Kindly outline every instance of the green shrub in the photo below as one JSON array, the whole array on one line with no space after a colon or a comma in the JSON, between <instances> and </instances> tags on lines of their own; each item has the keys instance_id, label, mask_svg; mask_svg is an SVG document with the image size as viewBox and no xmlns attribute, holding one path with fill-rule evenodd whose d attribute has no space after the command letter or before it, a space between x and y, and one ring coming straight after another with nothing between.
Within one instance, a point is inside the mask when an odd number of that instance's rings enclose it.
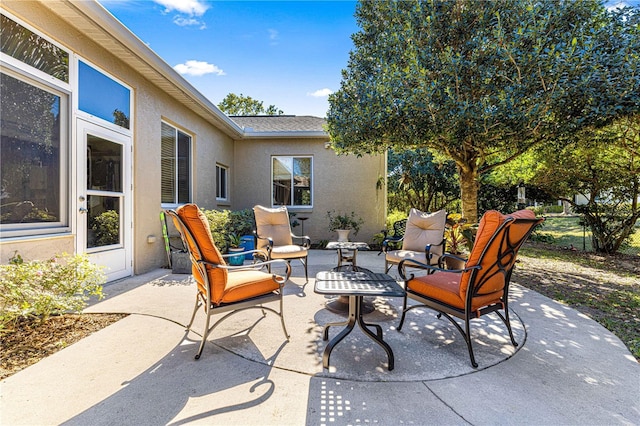
<instances>
[{"instance_id":1,"label":"green shrub","mask_svg":"<svg viewBox=\"0 0 640 426\"><path fill-rule=\"evenodd\" d=\"M231 242L231 235L234 234L238 236L248 235L252 235L253 229L255 229L255 221L253 211L250 209L238 210L240 211L222 210L202 210L209 223L212 236L216 245L221 252L226 252Z\"/></svg>"},{"instance_id":2,"label":"green shrub","mask_svg":"<svg viewBox=\"0 0 640 426\"><path fill-rule=\"evenodd\" d=\"M8 265L0 265L0 331L5 329L21 317L35 317L45 321L49 316L71 311L79 312L86 306L86 302L90 296L102 297L102 284L107 281L101 267L91 263L86 255L69 255L65 253L49 260L24 262L20 256L16 254Z\"/></svg>"},{"instance_id":3,"label":"green shrub","mask_svg":"<svg viewBox=\"0 0 640 426\"><path fill-rule=\"evenodd\" d=\"M102 246L114 244L118 244L120 235L119 229L120 221L118 212L114 210L108 210L95 217L92 222L90 228L95 231L96 241L96 246Z\"/></svg>"},{"instance_id":4,"label":"green shrub","mask_svg":"<svg viewBox=\"0 0 640 426\"><path fill-rule=\"evenodd\" d=\"M405 219L407 219L408 215L408 212L406 212L398 210L394 210L390 212L389 212L387 216L386 223L387 229L392 230L393 228L393 224L398 221Z\"/></svg>"}]
</instances>

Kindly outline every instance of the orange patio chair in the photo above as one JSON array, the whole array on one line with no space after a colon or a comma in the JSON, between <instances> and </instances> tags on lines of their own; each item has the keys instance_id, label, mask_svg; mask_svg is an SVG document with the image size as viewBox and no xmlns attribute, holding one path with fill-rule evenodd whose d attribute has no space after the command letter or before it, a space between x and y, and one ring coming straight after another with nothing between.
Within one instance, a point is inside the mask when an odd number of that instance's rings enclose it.
<instances>
[{"instance_id":1,"label":"orange patio chair","mask_svg":"<svg viewBox=\"0 0 640 426\"><path fill-rule=\"evenodd\" d=\"M452 322L465 339L473 368L478 367L473 352L470 331L470 320L494 312L501 318L507 328L512 344L517 347L509 321L508 300L508 292L510 280L518 251L536 226L545 219L537 219L531 210L521 210L506 216L496 211L489 211L484 214L480 222L475 241L464 269L456 270L446 270L423 264L417 266L428 269L433 273L418 277L407 274L406 267L416 267L417 262L410 259L401 261L398 267L402 278L405 282L406 295L404 299L403 311L398 330L402 328L407 311L417 307L427 307L438 311L438 318L443 316ZM417 300L420 304L407 307L407 297ZM453 317L461 318L464 322L464 330L458 323Z\"/></svg>"},{"instance_id":2,"label":"orange patio chair","mask_svg":"<svg viewBox=\"0 0 640 426\"><path fill-rule=\"evenodd\" d=\"M269 208L257 205L253 209L257 228L255 232L257 241L257 245L256 249L261 253L261 257L268 261L275 259L283 259L290 263L291 259L299 259L303 265L305 270L305 278L308 283L308 251L310 247L310 238L307 236L297 236L292 233L290 223L289 215L286 206L282 206L277 208ZM294 239L302 242L302 244L294 244Z\"/></svg>"},{"instance_id":3,"label":"orange patio chair","mask_svg":"<svg viewBox=\"0 0 640 426\"><path fill-rule=\"evenodd\" d=\"M197 284L196 302L191 319L187 328L187 332L191 330L198 309L203 306L206 320L201 342L195 359L199 359L207 339L216 326L231 315L248 309L257 308L262 309L264 315L269 311L279 316L286 339L289 339L283 316L283 287L290 275L290 265L282 260L277 260L245 266L228 266L213 240L207 219L195 204L186 204L176 209L164 211L172 219L182 238L191 258L193 276ZM266 264L280 263L287 269L284 276L268 273L261 270ZM219 313L227 314L210 326L211 317ZM279 311L263 305L274 301L279 301Z\"/></svg>"}]
</instances>

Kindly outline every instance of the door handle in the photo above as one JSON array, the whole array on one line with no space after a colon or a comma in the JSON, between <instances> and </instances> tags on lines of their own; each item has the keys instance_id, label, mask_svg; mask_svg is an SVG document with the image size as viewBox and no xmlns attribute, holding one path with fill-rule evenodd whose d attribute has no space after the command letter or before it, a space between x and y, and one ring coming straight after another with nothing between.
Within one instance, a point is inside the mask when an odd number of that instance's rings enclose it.
<instances>
[{"instance_id":1,"label":"door handle","mask_svg":"<svg viewBox=\"0 0 640 426\"><path fill-rule=\"evenodd\" d=\"M80 207L79 210L80 213L83 214L87 213L89 211L86 208L82 207Z\"/></svg>"}]
</instances>

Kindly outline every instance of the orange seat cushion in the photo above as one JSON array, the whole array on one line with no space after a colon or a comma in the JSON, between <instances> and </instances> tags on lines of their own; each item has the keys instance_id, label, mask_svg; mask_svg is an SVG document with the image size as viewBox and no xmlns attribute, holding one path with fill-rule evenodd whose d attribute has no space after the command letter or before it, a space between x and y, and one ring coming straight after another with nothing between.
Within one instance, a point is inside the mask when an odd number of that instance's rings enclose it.
<instances>
[{"instance_id":1,"label":"orange seat cushion","mask_svg":"<svg viewBox=\"0 0 640 426\"><path fill-rule=\"evenodd\" d=\"M430 298L438 300L446 304L464 311L466 302L464 298L460 296L460 281L463 274L451 272L436 272L436 273L415 278L407 283L407 288L415 292ZM472 301L472 311L475 311L483 307L493 303L499 302L502 292L497 292L475 297Z\"/></svg>"},{"instance_id":2,"label":"orange seat cushion","mask_svg":"<svg viewBox=\"0 0 640 426\"><path fill-rule=\"evenodd\" d=\"M273 280L272 274L261 271L251 270L243 271L232 272L228 274L228 278L224 292L221 301L223 303L227 303L239 301L269 293L279 289L279 284Z\"/></svg>"}]
</instances>

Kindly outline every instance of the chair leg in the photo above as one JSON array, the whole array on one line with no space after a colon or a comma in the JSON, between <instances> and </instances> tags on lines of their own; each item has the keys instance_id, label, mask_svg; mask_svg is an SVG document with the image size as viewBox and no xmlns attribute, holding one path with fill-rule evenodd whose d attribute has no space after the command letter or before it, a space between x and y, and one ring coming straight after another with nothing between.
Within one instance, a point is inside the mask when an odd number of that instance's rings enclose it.
<instances>
[{"instance_id":1,"label":"chair leg","mask_svg":"<svg viewBox=\"0 0 640 426\"><path fill-rule=\"evenodd\" d=\"M287 339L288 342L290 340L290 336L287 331L284 319L283 302L283 296L282 291L281 289L280 296L280 310L279 314L281 321L282 328L286 339Z\"/></svg>"},{"instance_id":2,"label":"chair leg","mask_svg":"<svg viewBox=\"0 0 640 426\"><path fill-rule=\"evenodd\" d=\"M304 257L306 258L300 258L300 259L304 266L305 272L305 277L307 284L308 282L308 257Z\"/></svg>"},{"instance_id":3,"label":"chair leg","mask_svg":"<svg viewBox=\"0 0 640 426\"><path fill-rule=\"evenodd\" d=\"M399 331L402 329L405 318L405 317L407 310L407 298L406 293L403 300L403 304L401 320L398 327L397 326L397 331Z\"/></svg>"},{"instance_id":4,"label":"chair leg","mask_svg":"<svg viewBox=\"0 0 640 426\"><path fill-rule=\"evenodd\" d=\"M385 262L385 274L387 274L392 266L392 264L390 264L386 259Z\"/></svg>"},{"instance_id":5,"label":"chair leg","mask_svg":"<svg viewBox=\"0 0 640 426\"><path fill-rule=\"evenodd\" d=\"M470 319L468 315L466 315L465 318L465 327L466 333L464 333L464 337L468 347L468 350L470 358L471 364L473 368L477 368L478 366L477 362L475 360L474 354L473 352L471 339L470 328Z\"/></svg>"},{"instance_id":6,"label":"chair leg","mask_svg":"<svg viewBox=\"0 0 640 426\"><path fill-rule=\"evenodd\" d=\"M189 323L185 330L189 331L190 330L196 315L197 311L201 305L200 297L198 293L196 293L196 300L193 312Z\"/></svg>"},{"instance_id":7,"label":"chair leg","mask_svg":"<svg viewBox=\"0 0 640 426\"><path fill-rule=\"evenodd\" d=\"M501 319L505 325L508 331L510 338L511 341L514 347L518 347L518 343L515 340L510 323L508 307L505 303L505 315L503 316L499 311L495 311L495 312Z\"/></svg>"},{"instance_id":8,"label":"chair leg","mask_svg":"<svg viewBox=\"0 0 640 426\"><path fill-rule=\"evenodd\" d=\"M209 309L207 306L205 309L206 319L205 323L205 327L203 331L202 340L198 351L196 355L195 354L195 358L197 361L200 357L207 339L209 334L210 314Z\"/></svg>"}]
</instances>

